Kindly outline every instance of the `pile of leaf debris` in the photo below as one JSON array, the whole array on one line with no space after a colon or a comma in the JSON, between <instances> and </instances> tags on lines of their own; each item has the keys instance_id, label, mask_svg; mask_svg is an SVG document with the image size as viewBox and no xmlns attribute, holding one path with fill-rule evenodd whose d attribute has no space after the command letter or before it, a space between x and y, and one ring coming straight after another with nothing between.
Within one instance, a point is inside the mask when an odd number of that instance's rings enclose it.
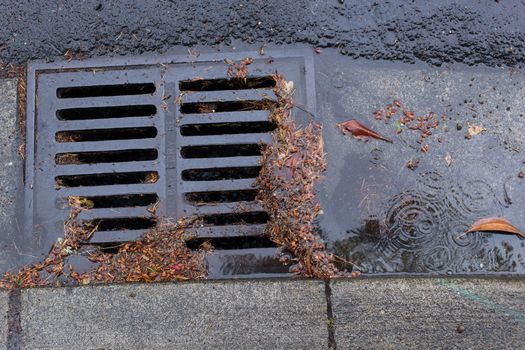
<instances>
[{"instance_id":1,"label":"pile of leaf debris","mask_svg":"<svg viewBox=\"0 0 525 350\"><path fill-rule=\"evenodd\" d=\"M357 272L340 271L335 264L335 257L327 251L324 243L317 233L316 219L321 209L315 195L315 187L326 167L321 126L311 121L303 128L298 128L291 114L294 104L292 97L294 90L293 82L287 82L282 75L275 75L276 84L274 91L278 101L271 113L271 119L277 126L271 143L264 150L262 160L262 168L256 183L259 188L258 199L270 217L266 231L271 240L278 244L282 253L282 260L288 260L288 252L292 253L295 264L291 267L292 272L306 277L327 278L358 275Z\"/></svg>"},{"instance_id":2,"label":"pile of leaf debris","mask_svg":"<svg viewBox=\"0 0 525 350\"><path fill-rule=\"evenodd\" d=\"M80 197L69 197L69 204L72 208L69 216L64 225L64 237L57 240L44 260L39 263L28 265L15 274L5 273L0 283L0 287L9 289L16 288L23 288L48 285L85 284L101 282L106 283L135 282L154 282L196 279L202 279L206 277L207 273L205 258L211 251L211 247L204 244L199 250L191 250L186 245L185 236L186 230L194 223L180 220L176 223L162 221L155 227L146 232L139 240L121 245L115 254L106 253L103 248L87 245L90 238L97 229L97 225L87 225L80 222L78 218L81 212L93 208L93 202ZM74 256L85 256L90 263L90 268L82 273L78 273L68 259Z\"/></svg>"},{"instance_id":3,"label":"pile of leaf debris","mask_svg":"<svg viewBox=\"0 0 525 350\"><path fill-rule=\"evenodd\" d=\"M274 90L278 102L273 104L270 118L277 126L271 143L265 147L262 157L262 169L254 185L259 187L258 199L269 215L266 233L270 239L279 245L282 262L294 262L290 271L305 277L326 278L358 275L358 272L339 271L335 263L338 258L329 253L317 232L315 221L321 209L315 198L315 187L326 167L320 124L310 122L305 128L297 128L291 113L294 106L292 96L294 91L293 82L288 82L278 73L274 77L276 84ZM15 274L5 273L0 283L0 287L11 289L50 285L131 282L153 282L204 279L207 275L206 257L214 248L205 242L197 251L187 247L187 230L199 224L198 218L182 218L175 223L159 219L159 223L136 241L119 246L115 252L109 253L106 249L88 244L90 239L97 228L96 224L84 224L79 219L79 214L94 207L92 202L82 197L69 197L71 212L64 224L64 237L57 240L43 262L28 265ZM252 63L252 59L244 59L238 64L228 63L228 77L238 79L246 78L248 65ZM82 255L89 263L89 268L79 273L68 260ZM342 260L351 269L352 265Z\"/></svg>"}]
</instances>

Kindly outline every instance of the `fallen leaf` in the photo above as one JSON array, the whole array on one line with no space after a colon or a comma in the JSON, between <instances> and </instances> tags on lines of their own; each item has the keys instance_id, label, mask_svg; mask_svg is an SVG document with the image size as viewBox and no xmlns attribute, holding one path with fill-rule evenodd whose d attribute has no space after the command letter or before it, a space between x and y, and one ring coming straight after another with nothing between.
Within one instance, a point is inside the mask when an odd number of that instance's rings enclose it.
<instances>
[{"instance_id":1,"label":"fallen leaf","mask_svg":"<svg viewBox=\"0 0 525 350\"><path fill-rule=\"evenodd\" d=\"M492 217L490 218L480 219L473 224L465 233L466 234L474 232L497 232L511 234L515 234L521 238L525 239L525 234L512 225L508 220L502 217Z\"/></svg>"},{"instance_id":2,"label":"fallen leaf","mask_svg":"<svg viewBox=\"0 0 525 350\"><path fill-rule=\"evenodd\" d=\"M451 154L447 152L445 156L445 160L447 164L448 167L450 167L452 163L453 160Z\"/></svg>"},{"instance_id":3,"label":"fallen leaf","mask_svg":"<svg viewBox=\"0 0 525 350\"><path fill-rule=\"evenodd\" d=\"M345 122L339 123L337 125L343 134L351 133L355 137L358 139L374 138L377 139L392 143L391 140L372 130L366 127L360 123L356 120L352 119Z\"/></svg>"},{"instance_id":4,"label":"fallen leaf","mask_svg":"<svg viewBox=\"0 0 525 350\"><path fill-rule=\"evenodd\" d=\"M485 131L487 129L479 125L468 123L468 134L471 136L477 135Z\"/></svg>"}]
</instances>

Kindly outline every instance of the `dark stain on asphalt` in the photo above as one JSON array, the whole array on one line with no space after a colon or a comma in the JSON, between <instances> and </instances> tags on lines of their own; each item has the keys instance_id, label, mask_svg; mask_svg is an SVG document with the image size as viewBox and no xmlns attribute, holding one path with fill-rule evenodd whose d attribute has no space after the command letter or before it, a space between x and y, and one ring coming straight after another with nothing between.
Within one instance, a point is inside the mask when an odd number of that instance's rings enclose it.
<instances>
[{"instance_id":1,"label":"dark stain on asphalt","mask_svg":"<svg viewBox=\"0 0 525 350\"><path fill-rule=\"evenodd\" d=\"M421 60L436 66L451 62L459 62L471 65L482 63L491 66L503 65L521 67L525 61L525 10L525 2L519 0L493 1L447 0L431 2L424 0L403 1L339 0L300 2L292 0L266 0L240 1L236 0L164 1L138 1L130 0L101 2L88 0L83 2L49 1L45 2L0 0L1 15L0 22L0 60L12 63L21 63L31 59L43 59L61 56L66 52L82 54L78 57L139 54L147 52L163 53L169 48L177 45L231 46L234 42L283 44L306 43L316 47L337 47L342 54L354 57L410 62Z\"/></svg>"}]
</instances>

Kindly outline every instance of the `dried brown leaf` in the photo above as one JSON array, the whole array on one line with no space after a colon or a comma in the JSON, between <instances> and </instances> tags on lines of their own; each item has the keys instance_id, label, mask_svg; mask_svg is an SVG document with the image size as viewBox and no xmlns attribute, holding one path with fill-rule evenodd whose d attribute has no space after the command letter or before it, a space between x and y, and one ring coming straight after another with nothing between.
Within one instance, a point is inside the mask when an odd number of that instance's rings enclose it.
<instances>
[{"instance_id":1,"label":"dried brown leaf","mask_svg":"<svg viewBox=\"0 0 525 350\"><path fill-rule=\"evenodd\" d=\"M474 232L494 232L510 234L515 234L521 238L525 239L525 234L523 233L509 222L508 220L502 217L492 217L488 218L481 219L475 222L465 233L466 234Z\"/></svg>"}]
</instances>

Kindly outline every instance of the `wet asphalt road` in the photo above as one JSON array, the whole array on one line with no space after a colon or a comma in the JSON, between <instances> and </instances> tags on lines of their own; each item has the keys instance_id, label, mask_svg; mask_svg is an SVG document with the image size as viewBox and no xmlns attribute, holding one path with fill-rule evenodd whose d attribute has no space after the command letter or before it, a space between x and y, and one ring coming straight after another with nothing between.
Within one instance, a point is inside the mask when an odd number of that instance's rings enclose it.
<instances>
[{"instance_id":1,"label":"wet asphalt road","mask_svg":"<svg viewBox=\"0 0 525 350\"><path fill-rule=\"evenodd\" d=\"M0 60L11 63L21 63L33 59L48 59L62 55L68 51L81 57L137 54L147 52L163 52L176 45L190 46L197 45L214 46L219 49L237 42L282 44L305 43L322 47L338 47L341 53L349 56L410 62L420 60L436 65L451 62L474 64L522 66L525 61L525 1L515 0L410 1L332 0L303 1L287 0L261 0L243 1L233 0L169 1L102 1L98 0L76 1L60 1L0 0Z\"/></svg>"}]
</instances>

